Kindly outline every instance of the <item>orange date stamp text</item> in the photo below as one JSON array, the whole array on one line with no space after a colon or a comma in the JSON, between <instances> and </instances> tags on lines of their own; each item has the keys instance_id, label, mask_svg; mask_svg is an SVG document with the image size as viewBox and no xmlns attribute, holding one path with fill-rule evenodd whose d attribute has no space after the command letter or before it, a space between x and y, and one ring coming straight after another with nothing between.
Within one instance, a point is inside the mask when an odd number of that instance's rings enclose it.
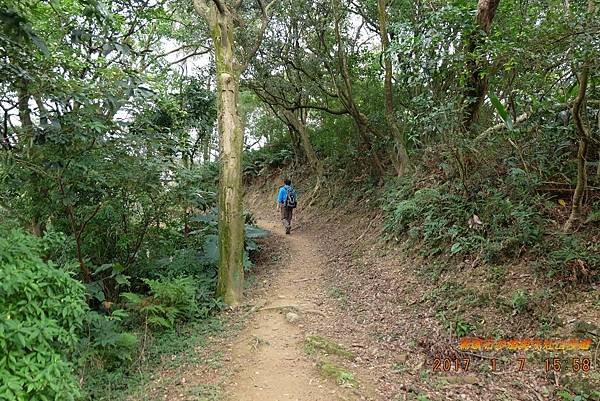
<instances>
[{"instance_id":1,"label":"orange date stamp text","mask_svg":"<svg viewBox=\"0 0 600 401\"><path fill-rule=\"evenodd\" d=\"M589 350L593 340L588 338L582 339L577 338L567 339L547 339L525 338L499 339L488 338L464 337L459 340L459 350L464 351L509 350L513 351L524 350L545 350L549 351L566 350L580 350L585 351Z\"/></svg>"}]
</instances>

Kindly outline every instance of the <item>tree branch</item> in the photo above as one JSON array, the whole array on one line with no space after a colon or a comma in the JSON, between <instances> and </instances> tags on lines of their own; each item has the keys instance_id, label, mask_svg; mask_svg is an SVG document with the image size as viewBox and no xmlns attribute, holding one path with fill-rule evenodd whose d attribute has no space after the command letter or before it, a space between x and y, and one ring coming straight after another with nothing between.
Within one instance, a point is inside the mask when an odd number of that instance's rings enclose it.
<instances>
[{"instance_id":1,"label":"tree branch","mask_svg":"<svg viewBox=\"0 0 600 401\"><path fill-rule=\"evenodd\" d=\"M223 3L219 0L213 0L213 2L217 8L220 13L223 14L225 13L225 7Z\"/></svg>"},{"instance_id":2,"label":"tree branch","mask_svg":"<svg viewBox=\"0 0 600 401\"><path fill-rule=\"evenodd\" d=\"M210 52L210 50L204 50L200 52L194 52L183 57L173 62L169 63L169 65L173 65L178 64L190 58L195 56L202 55L206 54Z\"/></svg>"},{"instance_id":3,"label":"tree branch","mask_svg":"<svg viewBox=\"0 0 600 401\"><path fill-rule=\"evenodd\" d=\"M258 3L261 10L262 17L261 18L261 27L256 41L254 45L250 51L246 56L246 60L243 62L241 70L245 71L248 66L250 62L254 57L260 47L262 43L267 26L270 18L269 15L269 10L277 0L273 0L265 7L262 0L257 0Z\"/></svg>"},{"instance_id":4,"label":"tree branch","mask_svg":"<svg viewBox=\"0 0 600 401\"><path fill-rule=\"evenodd\" d=\"M209 8L208 4L206 0L193 0L193 5L196 12L205 19L208 18Z\"/></svg>"}]
</instances>

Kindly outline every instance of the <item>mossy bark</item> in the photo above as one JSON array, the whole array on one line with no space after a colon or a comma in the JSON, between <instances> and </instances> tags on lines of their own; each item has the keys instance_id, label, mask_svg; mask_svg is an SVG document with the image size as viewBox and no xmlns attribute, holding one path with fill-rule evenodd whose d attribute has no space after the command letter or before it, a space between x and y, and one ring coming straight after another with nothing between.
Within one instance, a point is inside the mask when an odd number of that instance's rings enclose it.
<instances>
[{"instance_id":1,"label":"mossy bark","mask_svg":"<svg viewBox=\"0 0 600 401\"><path fill-rule=\"evenodd\" d=\"M242 170L241 159L243 148L243 129L238 110L239 86L239 73L236 69L236 61L233 48L233 16L228 12L221 12L215 7L211 7L208 17L215 53L217 88L220 174L219 187L219 268L217 288L217 296L222 297L225 303L231 306L238 306L242 300L244 275L243 268L244 240Z\"/></svg>"},{"instance_id":2,"label":"mossy bark","mask_svg":"<svg viewBox=\"0 0 600 401\"><path fill-rule=\"evenodd\" d=\"M579 87L578 94L573 104L573 118L579 137L579 142L577 158L577 181L575 190L573 195L571 212L569 217L563 228L565 232L571 231L575 223L581 220L584 194L587 187L587 170L586 161L590 138L589 128L585 124L582 118L582 107L585 111L585 98L589 73L589 65L585 64L582 68L581 74L578 75Z\"/></svg>"}]
</instances>

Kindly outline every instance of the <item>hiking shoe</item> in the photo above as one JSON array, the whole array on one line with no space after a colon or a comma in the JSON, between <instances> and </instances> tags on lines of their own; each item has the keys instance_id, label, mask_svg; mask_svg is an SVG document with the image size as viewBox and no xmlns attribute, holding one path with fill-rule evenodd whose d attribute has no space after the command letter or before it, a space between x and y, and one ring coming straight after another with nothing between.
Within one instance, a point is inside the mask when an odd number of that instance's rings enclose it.
<instances>
[{"instance_id":1,"label":"hiking shoe","mask_svg":"<svg viewBox=\"0 0 600 401\"><path fill-rule=\"evenodd\" d=\"M291 228L286 228L286 234L290 234L291 230Z\"/></svg>"}]
</instances>

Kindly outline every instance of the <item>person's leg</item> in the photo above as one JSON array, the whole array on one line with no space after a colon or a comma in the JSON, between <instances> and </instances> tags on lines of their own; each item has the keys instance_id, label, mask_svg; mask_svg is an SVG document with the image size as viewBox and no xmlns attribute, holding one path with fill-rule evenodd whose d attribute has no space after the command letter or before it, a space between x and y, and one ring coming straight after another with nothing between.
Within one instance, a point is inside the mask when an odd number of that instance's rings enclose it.
<instances>
[{"instance_id":1,"label":"person's leg","mask_svg":"<svg viewBox=\"0 0 600 401\"><path fill-rule=\"evenodd\" d=\"M282 223L287 233L289 225L287 217L287 210L288 208L284 206L281 206L281 217Z\"/></svg>"},{"instance_id":2,"label":"person's leg","mask_svg":"<svg viewBox=\"0 0 600 401\"><path fill-rule=\"evenodd\" d=\"M291 228L291 214L292 209L288 207L284 207L285 213L285 222L286 234L290 234Z\"/></svg>"}]
</instances>

